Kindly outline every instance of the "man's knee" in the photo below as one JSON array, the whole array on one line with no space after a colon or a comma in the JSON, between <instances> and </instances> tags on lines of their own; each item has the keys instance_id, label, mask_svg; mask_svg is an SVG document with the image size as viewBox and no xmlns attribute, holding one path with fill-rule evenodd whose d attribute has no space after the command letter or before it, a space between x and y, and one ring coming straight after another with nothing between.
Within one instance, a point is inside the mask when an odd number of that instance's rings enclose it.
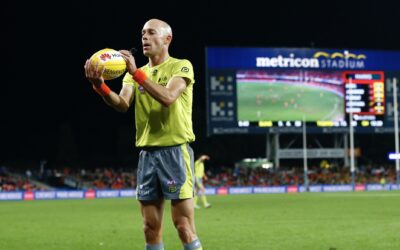
<instances>
[{"instance_id":1,"label":"man's knee","mask_svg":"<svg viewBox=\"0 0 400 250\"><path fill-rule=\"evenodd\" d=\"M147 242L150 242L157 241L161 234L161 224L159 223L145 221L143 227L144 232Z\"/></svg>"},{"instance_id":2,"label":"man's knee","mask_svg":"<svg viewBox=\"0 0 400 250\"><path fill-rule=\"evenodd\" d=\"M176 228L178 232L182 232L183 233L187 231L191 232L190 228L190 224L184 221L178 221L174 223L175 227Z\"/></svg>"},{"instance_id":3,"label":"man's knee","mask_svg":"<svg viewBox=\"0 0 400 250\"><path fill-rule=\"evenodd\" d=\"M188 221L184 219L182 219L174 222L175 227L179 235L179 236L184 243L188 243L192 241L195 237L195 233L192 227Z\"/></svg>"}]
</instances>

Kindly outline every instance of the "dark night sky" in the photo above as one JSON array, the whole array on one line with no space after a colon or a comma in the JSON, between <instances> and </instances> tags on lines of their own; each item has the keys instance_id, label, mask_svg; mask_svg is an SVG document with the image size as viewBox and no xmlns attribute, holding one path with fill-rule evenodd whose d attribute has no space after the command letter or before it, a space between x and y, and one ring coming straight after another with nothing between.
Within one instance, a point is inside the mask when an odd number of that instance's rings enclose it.
<instances>
[{"instance_id":1,"label":"dark night sky","mask_svg":"<svg viewBox=\"0 0 400 250\"><path fill-rule=\"evenodd\" d=\"M175 37L170 49L171 56L190 59L194 65L196 82L194 93L194 128L198 140L192 145L197 152L207 152L213 157L215 164L229 164L241 158L263 156L265 151L265 136L220 136L207 138L205 115L205 46L302 47L395 50L400 50L400 44L398 12L400 5L392 1L342 1L242 1L237 3L212 1L197 1L193 3L182 1L128 1L81 1L75 4L68 1L55 1L45 4L34 1L22 4L9 1L3 4L3 28L2 37L6 58L2 60L3 75L0 94L0 164L27 163L37 164L41 159L46 159L54 166L61 164L86 167L111 164L116 166L136 164L137 151L134 147L134 128L133 109L126 114L120 114L107 107L93 91L84 76L83 64L91 54L102 48L127 49L140 46L140 32L145 21L151 18L163 19L172 26ZM357 143L381 143L391 136L359 136ZM375 146L369 145L365 147L369 158L378 158L383 155L373 155ZM118 93L121 79L109 81L109 86ZM137 58L138 66L148 62L139 52Z\"/></svg>"}]
</instances>

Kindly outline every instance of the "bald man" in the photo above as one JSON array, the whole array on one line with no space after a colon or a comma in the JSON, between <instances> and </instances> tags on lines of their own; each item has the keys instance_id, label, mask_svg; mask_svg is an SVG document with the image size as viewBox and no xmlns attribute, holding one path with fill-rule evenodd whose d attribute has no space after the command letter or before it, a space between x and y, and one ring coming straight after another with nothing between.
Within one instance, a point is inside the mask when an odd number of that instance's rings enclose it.
<instances>
[{"instance_id":1,"label":"bald man","mask_svg":"<svg viewBox=\"0 0 400 250\"><path fill-rule=\"evenodd\" d=\"M172 219L185 250L201 250L202 247L195 230L193 198L194 194L194 158L193 149L188 145L196 139L192 127L192 98L194 79L193 67L190 61L171 57L168 50L173 37L171 28L166 22L156 19L152 19L146 22L142 30L142 43L143 53L148 59L148 63L140 68L137 68L135 58L128 50L119 50L126 61L128 71L123 79L122 89L118 94L112 91L106 84L102 76L103 68L90 66L90 60L85 61L85 75L95 90L109 106L120 112L126 112L133 103L135 107L136 145L140 150L137 174L137 199L139 200L144 223L144 232L146 244L145 250L163 250L162 230L164 211L164 200L171 200Z\"/></svg>"}]
</instances>

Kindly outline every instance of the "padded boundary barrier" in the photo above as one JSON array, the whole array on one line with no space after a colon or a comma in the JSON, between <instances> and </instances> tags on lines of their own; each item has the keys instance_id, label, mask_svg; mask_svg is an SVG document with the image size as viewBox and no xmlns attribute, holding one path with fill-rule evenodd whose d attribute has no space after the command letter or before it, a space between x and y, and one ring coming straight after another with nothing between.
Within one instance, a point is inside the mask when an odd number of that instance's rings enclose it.
<instances>
[{"instance_id":1,"label":"padded boundary barrier","mask_svg":"<svg viewBox=\"0 0 400 250\"><path fill-rule=\"evenodd\" d=\"M61 190L39 191L22 191L0 192L0 201L14 200L18 201L41 200L53 200L76 199L116 198L131 197L136 197L136 189L121 189L99 190L90 190ZM250 194L263 194L286 193L299 193L306 192L306 187L299 185L301 186L252 186L230 187L210 187L206 188L206 195L227 195ZM384 185L376 184L368 184L364 185L355 185L354 187L351 185L315 185L309 186L308 191L311 192L346 192L383 191L400 190L400 185L394 184L388 184Z\"/></svg>"}]
</instances>

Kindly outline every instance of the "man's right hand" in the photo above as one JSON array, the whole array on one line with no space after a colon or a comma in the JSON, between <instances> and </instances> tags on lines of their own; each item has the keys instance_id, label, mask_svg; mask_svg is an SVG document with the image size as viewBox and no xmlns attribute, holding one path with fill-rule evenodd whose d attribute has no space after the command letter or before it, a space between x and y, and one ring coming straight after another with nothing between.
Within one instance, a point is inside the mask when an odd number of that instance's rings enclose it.
<instances>
[{"instance_id":1,"label":"man's right hand","mask_svg":"<svg viewBox=\"0 0 400 250\"><path fill-rule=\"evenodd\" d=\"M88 60L86 60L86 62L84 66L85 71L85 75L88 80L96 87L100 87L100 86L104 81L104 77L103 79L102 75L104 72L105 68L98 65L98 62L94 67L92 64L90 59Z\"/></svg>"}]
</instances>

